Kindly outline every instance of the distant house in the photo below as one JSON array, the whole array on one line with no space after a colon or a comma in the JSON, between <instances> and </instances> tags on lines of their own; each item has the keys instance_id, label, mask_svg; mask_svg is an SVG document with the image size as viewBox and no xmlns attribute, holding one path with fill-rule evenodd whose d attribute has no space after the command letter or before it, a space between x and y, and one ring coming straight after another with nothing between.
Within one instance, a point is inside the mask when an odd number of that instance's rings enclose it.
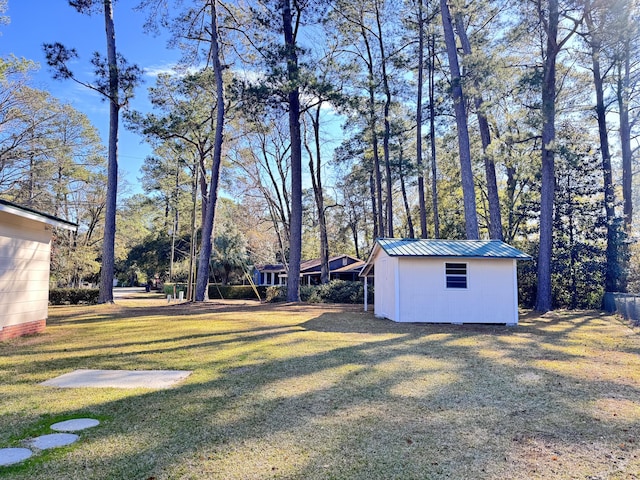
<instances>
[{"instance_id":1,"label":"distant house","mask_svg":"<svg viewBox=\"0 0 640 480\"><path fill-rule=\"evenodd\" d=\"M354 257L344 254L329 258L330 280L341 279L339 280L357 281L359 278L359 274L364 262ZM257 285L286 285L287 281L287 272L283 264L268 264L256 266L254 272L254 282ZM321 271L321 259L314 259L301 262L301 267L300 272L302 285L315 285L320 283Z\"/></svg>"},{"instance_id":2,"label":"distant house","mask_svg":"<svg viewBox=\"0 0 640 480\"><path fill-rule=\"evenodd\" d=\"M376 316L400 322L451 323L490 323L516 325L518 320L517 260L531 260L528 255L501 241L465 240L460 241L417 239L398 239L388 238L377 240L361 273L361 277L374 277L374 312Z\"/></svg>"},{"instance_id":3,"label":"distant house","mask_svg":"<svg viewBox=\"0 0 640 480\"><path fill-rule=\"evenodd\" d=\"M53 227L75 230L77 225L68 221L5 201L0 200L0 341L27 334L36 333L44 330L48 313L50 261L52 230Z\"/></svg>"}]
</instances>

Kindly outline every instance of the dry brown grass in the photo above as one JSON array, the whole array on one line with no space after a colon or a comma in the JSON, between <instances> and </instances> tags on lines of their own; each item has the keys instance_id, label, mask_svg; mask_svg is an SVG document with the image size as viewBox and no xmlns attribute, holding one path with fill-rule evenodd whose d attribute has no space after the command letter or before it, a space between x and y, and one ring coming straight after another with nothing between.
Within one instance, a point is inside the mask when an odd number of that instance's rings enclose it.
<instances>
[{"instance_id":1,"label":"dry brown grass","mask_svg":"<svg viewBox=\"0 0 640 480\"><path fill-rule=\"evenodd\" d=\"M162 300L124 299L114 306L52 308L46 334L0 344L0 447L8 446L62 417L93 414L105 420L101 426L83 434L81 443L14 468L0 468L0 476L9 479L167 479L172 478L267 479L476 479L566 478L571 479L640 479L640 337L616 318L595 312L560 312L542 316L526 314L518 327L394 324L360 311L360 307L315 305L263 305L253 302L168 305ZM77 368L186 369L194 371L185 383L167 391L102 389L60 389L38 386L39 382Z\"/></svg>"}]
</instances>

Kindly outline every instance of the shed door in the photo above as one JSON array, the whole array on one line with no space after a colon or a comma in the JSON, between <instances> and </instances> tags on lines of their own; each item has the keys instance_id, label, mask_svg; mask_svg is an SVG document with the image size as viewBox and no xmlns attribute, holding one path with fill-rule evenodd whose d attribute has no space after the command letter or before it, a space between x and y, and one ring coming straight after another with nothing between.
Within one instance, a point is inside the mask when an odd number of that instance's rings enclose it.
<instances>
[{"instance_id":1,"label":"shed door","mask_svg":"<svg viewBox=\"0 0 640 480\"><path fill-rule=\"evenodd\" d=\"M388 258L382 258L376 263L375 278L375 308L377 316L393 319L394 305L394 295L395 291L394 282L393 262Z\"/></svg>"}]
</instances>

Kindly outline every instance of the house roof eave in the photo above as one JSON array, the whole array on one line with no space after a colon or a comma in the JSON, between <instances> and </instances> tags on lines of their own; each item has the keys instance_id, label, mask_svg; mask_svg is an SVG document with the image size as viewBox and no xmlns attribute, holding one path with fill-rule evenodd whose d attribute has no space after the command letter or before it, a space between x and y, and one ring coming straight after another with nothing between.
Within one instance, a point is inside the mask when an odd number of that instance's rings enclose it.
<instances>
[{"instance_id":1,"label":"house roof eave","mask_svg":"<svg viewBox=\"0 0 640 480\"><path fill-rule=\"evenodd\" d=\"M78 228L78 224L23 206L4 200L0 199L0 211L6 212L17 216L49 225L53 227L62 228L67 230L76 231Z\"/></svg>"}]
</instances>

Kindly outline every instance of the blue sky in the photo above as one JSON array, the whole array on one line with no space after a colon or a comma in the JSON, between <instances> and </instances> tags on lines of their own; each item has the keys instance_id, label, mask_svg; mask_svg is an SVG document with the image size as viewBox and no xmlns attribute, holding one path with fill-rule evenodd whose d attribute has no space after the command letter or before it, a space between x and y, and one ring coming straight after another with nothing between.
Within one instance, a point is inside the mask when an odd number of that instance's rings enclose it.
<instances>
[{"instance_id":1,"label":"blue sky","mask_svg":"<svg viewBox=\"0 0 640 480\"><path fill-rule=\"evenodd\" d=\"M105 52L105 42L104 23L102 15L86 16L78 13L64 0L9 0L7 13L11 24L0 27L0 57L12 54L38 62L41 68L32 74L33 86L47 91L60 100L71 104L78 110L86 114L100 133L106 146L108 135L108 105L100 99L98 95L72 81L54 81L44 59L42 44L59 42L78 51L80 58L73 68L75 74L89 81L93 78L89 61L94 51ZM155 83L155 72L168 70L178 59L180 53L166 49L166 38L154 37L143 32L144 14L132 10L138 0L121 0L115 4L114 16L118 51L131 63L136 63L146 71L145 82L137 91L131 107L143 111L149 108L146 89ZM138 180L140 167L145 157L151 153L150 147L141 143L141 138L120 126L119 159L120 170L132 186L129 192L123 191L124 195L139 192Z\"/></svg>"},{"instance_id":2,"label":"blue sky","mask_svg":"<svg viewBox=\"0 0 640 480\"><path fill-rule=\"evenodd\" d=\"M77 13L65 0L8 0L8 10L6 14L10 19L10 25L0 26L0 57L11 54L38 62L41 68L31 75L33 87L43 89L87 115L92 123L99 131L106 147L108 138L108 105L94 92L70 80L64 81L54 80L45 60L42 47L44 43L60 42L68 47L76 49L80 57L72 67L75 74L88 81L93 80L92 67L89 62L94 51L104 54L106 50L103 15L99 14L91 17ZM133 10L140 0L120 0L115 2L114 13L117 50L131 63L136 63L145 70L144 82L137 90L131 105L133 110L147 111L151 108L147 96L147 88L155 84L155 77L158 73L170 71L179 58L180 52L167 49L167 36L155 37L143 32L144 14ZM139 185L140 169L145 157L152 153L151 148L141 141L141 137L125 129L121 123L119 138L119 170L130 185L127 189L120 187L119 192L120 199L142 191ZM327 109L323 136L324 162L325 174L331 174L328 164L341 137L340 126L344 119ZM306 173L303 178L304 188L310 188L310 180ZM331 183L328 176L324 184Z\"/></svg>"}]
</instances>

